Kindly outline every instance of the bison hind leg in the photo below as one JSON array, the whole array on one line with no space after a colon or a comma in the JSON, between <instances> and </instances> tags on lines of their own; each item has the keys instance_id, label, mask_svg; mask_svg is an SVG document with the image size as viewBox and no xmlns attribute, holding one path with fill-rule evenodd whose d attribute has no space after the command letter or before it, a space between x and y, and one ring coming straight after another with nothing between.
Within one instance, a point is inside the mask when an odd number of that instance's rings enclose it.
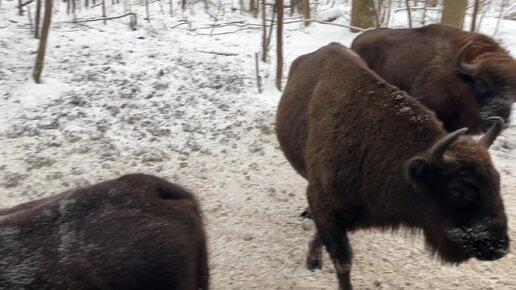
<instances>
[{"instance_id":1,"label":"bison hind leg","mask_svg":"<svg viewBox=\"0 0 516 290\"><path fill-rule=\"evenodd\" d=\"M309 208L308 206L299 216L300 221L301 220L304 220L309 219L307 220L312 220L312 216Z\"/></svg>"}]
</instances>

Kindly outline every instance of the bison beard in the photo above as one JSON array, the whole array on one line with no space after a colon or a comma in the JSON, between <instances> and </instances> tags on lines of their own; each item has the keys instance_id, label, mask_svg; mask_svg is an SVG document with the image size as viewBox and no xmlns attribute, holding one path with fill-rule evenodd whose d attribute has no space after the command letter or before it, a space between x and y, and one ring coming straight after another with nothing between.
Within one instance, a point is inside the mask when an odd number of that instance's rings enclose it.
<instances>
[{"instance_id":1,"label":"bison beard","mask_svg":"<svg viewBox=\"0 0 516 290\"><path fill-rule=\"evenodd\" d=\"M436 113L437 117L444 123L444 127L450 132L465 127L469 128L468 133L475 134L485 131L488 127L487 117L498 116L502 118L508 123L512 104L516 98L516 61L494 40L484 35L473 32L466 32L450 26L438 24L412 29L377 29L364 32L353 40L352 47L365 61L369 67L388 82L406 91Z\"/></svg>"},{"instance_id":2,"label":"bison beard","mask_svg":"<svg viewBox=\"0 0 516 290\"><path fill-rule=\"evenodd\" d=\"M131 174L91 186L26 203L0 212L0 289L146 289L209 290L209 276L205 235L197 202L191 194L180 187L154 176L139 174Z\"/></svg>"},{"instance_id":3,"label":"bison beard","mask_svg":"<svg viewBox=\"0 0 516 290\"><path fill-rule=\"evenodd\" d=\"M292 64L287 85L279 105L276 123L277 136L282 150L296 171L308 180L307 195L309 206L318 230L308 251L307 266L311 270L321 267L321 245L325 246L333 261L341 289L351 289L350 275L352 252L347 235L349 231L374 227L389 229L403 226L424 231L428 248L444 261L458 264L472 257L484 260L500 259L508 250L507 221L500 193L499 175L492 164L487 149L499 134L503 123L500 118L493 118L494 125L479 143L464 135L466 128L448 134L433 113L406 93L387 83L367 67L359 57L340 44L332 43L312 53L300 57Z\"/></svg>"}]
</instances>

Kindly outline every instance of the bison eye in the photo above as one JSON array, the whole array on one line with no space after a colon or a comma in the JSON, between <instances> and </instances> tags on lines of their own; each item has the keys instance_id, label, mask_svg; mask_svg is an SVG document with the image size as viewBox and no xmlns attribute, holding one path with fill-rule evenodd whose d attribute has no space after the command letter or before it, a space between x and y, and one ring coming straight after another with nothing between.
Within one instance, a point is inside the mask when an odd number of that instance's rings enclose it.
<instances>
[{"instance_id":1,"label":"bison eye","mask_svg":"<svg viewBox=\"0 0 516 290\"><path fill-rule=\"evenodd\" d=\"M472 203L475 195L473 191L470 189L463 187L456 186L452 186L450 189L449 199L450 203L454 206L463 207L461 206L466 206Z\"/></svg>"}]
</instances>

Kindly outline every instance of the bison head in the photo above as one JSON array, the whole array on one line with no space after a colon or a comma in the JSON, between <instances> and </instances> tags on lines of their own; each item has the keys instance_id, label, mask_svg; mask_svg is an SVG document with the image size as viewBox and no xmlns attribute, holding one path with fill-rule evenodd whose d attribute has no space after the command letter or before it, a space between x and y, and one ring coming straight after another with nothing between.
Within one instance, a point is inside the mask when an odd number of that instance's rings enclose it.
<instances>
[{"instance_id":1,"label":"bison head","mask_svg":"<svg viewBox=\"0 0 516 290\"><path fill-rule=\"evenodd\" d=\"M466 63L465 58L472 46L472 43L468 43L461 48L458 53L456 59L456 66L458 72L468 83L475 96L478 106L480 115L486 125L485 119L489 116L498 116L504 119L505 123L508 124L510 116L512 103L516 100L516 61L505 52L486 52L476 57L472 63Z\"/></svg>"},{"instance_id":2,"label":"bison head","mask_svg":"<svg viewBox=\"0 0 516 290\"><path fill-rule=\"evenodd\" d=\"M503 123L502 118L495 118L495 123L479 142L475 141L469 137L461 137L467 130L466 128L450 133L422 155L411 159L407 164L406 169L409 180L414 186L417 199L420 203L416 210L420 216L428 247L435 253L439 255L444 262L461 263L472 257L482 260L495 260L501 258L508 252L509 240L507 233L507 219L505 215L503 202L500 193L500 187L499 176L491 162L487 149L500 133Z\"/></svg>"}]
</instances>

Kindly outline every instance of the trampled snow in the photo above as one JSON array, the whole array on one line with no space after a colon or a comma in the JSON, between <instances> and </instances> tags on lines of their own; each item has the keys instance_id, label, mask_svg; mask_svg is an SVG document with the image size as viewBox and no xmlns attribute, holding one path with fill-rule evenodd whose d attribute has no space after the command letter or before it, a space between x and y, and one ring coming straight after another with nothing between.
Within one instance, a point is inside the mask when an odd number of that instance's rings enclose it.
<instances>
[{"instance_id":1,"label":"trampled snow","mask_svg":"<svg viewBox=\"0 0 516 290\"><path fill-rule=\"evenodd\" d=\"M305 206L305 181L294 172L280 151L274 132L276 106L281 94L275 87L275 38L271 40L269 63L259 63L264 89L260 95L256 86L255 55L261 48L260 20L230 9L230 4L224 9L211 8L210 16L203 11L201 2L182 14L174 1L175 17L168 16L167 3L152 2L150 24L144 18L146 8L136 3L126 8L138 14L137 31L130 31L128 18L110 20L106 26L101 22L71 23L72 15L66 15L64 3L56 1L54 21L49 40L42 85L30 82L38 42L30 36L27 16L16 16L15 1L2 0L0 9L0 199L5 207L132 172L155 174L188 187L199 197L204 213L209 240L211 279L214 289L336 289L336 280L330 260L326 256L323 271L311 273L304 266L307 245L312 232L296 218ZM355 255L352 276L356 289L516 289L516 257L511 253L497 262L470 262L458 267L442 266L425 252L422 240L398 233L390 234L371 231L352 234L352 243ZM304 29L301 21L286 25L284 43L285 53L284 84L291 61L332 41L349 46L356 34L341 26L315 23ZM502 179L504 199L511 226L510 237L514 240L516 233L513 220L516 216L515 128L512 124L493 145L491 152ZM516 21L503 20L495 37L509 50L516 51ZM340 16L332 23L349 25L349 3L320 8L320 20ZM482 32L490 35L496 30L496 12L490 12L482 20ZM101 14L100 6L76 13L79 20L98 18ZM401 10L392 14L391 26L407 26L406 13ZM123 5L108 6L108 17L124 14ZM212 28L215 18L220 27Z\"/></svg>"}]
</instances>

